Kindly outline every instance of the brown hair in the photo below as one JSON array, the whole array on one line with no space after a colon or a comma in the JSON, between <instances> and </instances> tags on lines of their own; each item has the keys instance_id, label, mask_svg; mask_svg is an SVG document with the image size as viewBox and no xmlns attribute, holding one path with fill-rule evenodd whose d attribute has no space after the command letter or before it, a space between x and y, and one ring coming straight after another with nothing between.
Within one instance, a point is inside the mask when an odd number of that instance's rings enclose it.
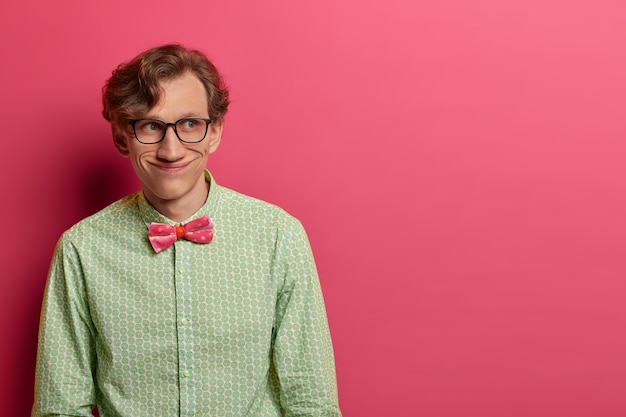
<instances>
[{"instance_id":1,"label":"brown hair","mask_svg":"<svg viewBox=\"0 0 626 417\"><path fill-rule=\"evenodd\" d=\"M209 117L215 121L221 120L227 112L229 101L229 93L220 74L217 69L202 52L189 49L177 44L167 44L150 49L140 54L131 60L118 66L104 85L102 98L104 118L111 123L114 143L121 153L126 147L124 136L129 121L142 117L160 100L162 93L160 82L171 80L188 72L195 74L205 87L208 98L208 109Z\"/></svg>"}]
</instances>

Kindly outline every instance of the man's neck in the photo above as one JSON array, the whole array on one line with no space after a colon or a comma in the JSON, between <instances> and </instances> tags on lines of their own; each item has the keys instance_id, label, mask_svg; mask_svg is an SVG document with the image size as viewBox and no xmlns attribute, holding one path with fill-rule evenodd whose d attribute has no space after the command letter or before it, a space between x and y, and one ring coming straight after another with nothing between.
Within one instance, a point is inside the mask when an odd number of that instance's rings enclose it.
<instances>
[{"instance_id":1,"label":"man's neck","mask_svg":"<svg viewBox=\"0 0 626 417\"><path fill-rule=\"evenodd\" d=\"M197 193L193 195L189 195L188 198L173 200L164 200L157 197L148 195L144 192L147 201L162 215L175 222L181 222L196 213L206 202L210 188L210 183L205 181L206 192L202 193Z\"/></svg>"}]
</instances>

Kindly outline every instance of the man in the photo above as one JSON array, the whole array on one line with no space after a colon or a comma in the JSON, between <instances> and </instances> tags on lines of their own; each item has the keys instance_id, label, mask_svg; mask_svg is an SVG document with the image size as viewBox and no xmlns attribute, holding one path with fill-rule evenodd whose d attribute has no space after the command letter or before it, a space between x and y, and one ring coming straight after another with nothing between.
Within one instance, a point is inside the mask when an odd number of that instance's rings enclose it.
<instances>
[{"instance_id":1,"label":"man","mask_svg":"<svg viewBox=\"0 0 626 417\"><path fill-rule=\"evenodd\" d=\"M333 354L319 282L307 238L300 223L279 208L219 186L205 168L208 156L219 148L229 95L217 70L202 53L174 45L167 45L146 51L115 70L103 89L103 116L111 122L114 144L122 155L129 158L143 188L75 225L63 234L55 250L42 307L33 416L90 416L95 405L101 417L238 416L341 416L337 401Z\"/></svg>"}]
</instances>

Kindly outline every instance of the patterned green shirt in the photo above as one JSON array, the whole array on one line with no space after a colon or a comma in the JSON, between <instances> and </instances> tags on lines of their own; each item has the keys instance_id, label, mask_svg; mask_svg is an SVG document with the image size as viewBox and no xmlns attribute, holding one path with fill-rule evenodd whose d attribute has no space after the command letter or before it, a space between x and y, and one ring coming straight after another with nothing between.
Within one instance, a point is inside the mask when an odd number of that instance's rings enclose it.
<instances>
[{"instance_id":1,"label":"patterned green shirt","mask_svg":"<svg viewBox=\"0 0 626 417\"><path fill-rule=\"evenodd\" d=\"M62 235L55 251L44 296L40 328L33 416L90 416L96 403L101 417L135 417L204 416L209 417L340 416L337 399L333 353L318 277L306 234L299 221L279 208L217 185L206 171L211 187L207 202L192 218L207 214L215 226L215 237L209 245L180 240L161 253L155 253L146 237L150 221L177 225L154 210L140 192L129 196L76 224Z\"/></svg>"}]
</instances>

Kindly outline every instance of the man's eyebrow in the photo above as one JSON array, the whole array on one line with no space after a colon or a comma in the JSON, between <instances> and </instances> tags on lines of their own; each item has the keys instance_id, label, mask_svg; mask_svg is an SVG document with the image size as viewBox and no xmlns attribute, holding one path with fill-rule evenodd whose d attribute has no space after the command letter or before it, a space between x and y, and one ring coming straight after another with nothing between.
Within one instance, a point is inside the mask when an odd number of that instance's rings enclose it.
<instances>
[{"instance_id":1,"label":"man's eyebrow","mask_svg":"<svg viewBox=\"0 0 626 417\"><path fill-rule=\"evenodd\" d=\"M209 117L199 112L186 112L188 113L183 113L183 114L182 118L191 117L202 118Z\"/></svg>"},{"instance_id":2,"label":"man's eyebrow","mask_svg":"<svg viewBox=\"0 0 626 417\"><path fill-rule=\"evenodd\" d=\"M176 120L178 120L186 118L208 118L207 114L203 114L204 112L193 111L189 111L181 114ZM166 121L161 118L155 116L148 113L142 118L152 119L156 119Z\"/></svg>"}]
</instances>

